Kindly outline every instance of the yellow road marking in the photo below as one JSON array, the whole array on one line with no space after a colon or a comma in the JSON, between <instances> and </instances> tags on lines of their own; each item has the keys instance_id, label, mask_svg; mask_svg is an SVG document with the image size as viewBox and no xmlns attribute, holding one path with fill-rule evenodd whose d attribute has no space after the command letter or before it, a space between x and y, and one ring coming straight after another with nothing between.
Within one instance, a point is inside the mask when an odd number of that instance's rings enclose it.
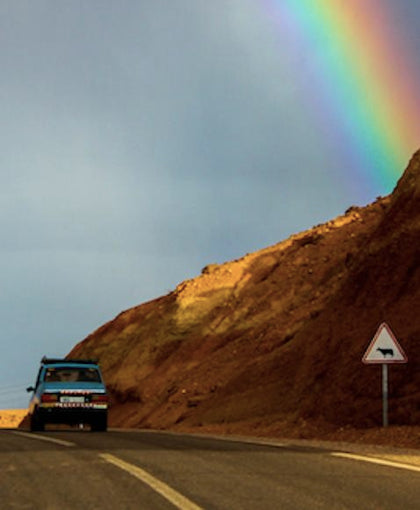
<instances>
[{"instance_id":1,"label":"yellow road marking","mask_svg":"<svg viewBox=\"0 0 420 510\"><path fill-rule=\"evenodd\" d=\"M106 461L124 470L137 478L146 484L170 502L176 507L181 510L201 510L203 509L184 496L139 467L124 461L110 454L103 453L99 456Z\"/></svg>"}]
</instances>

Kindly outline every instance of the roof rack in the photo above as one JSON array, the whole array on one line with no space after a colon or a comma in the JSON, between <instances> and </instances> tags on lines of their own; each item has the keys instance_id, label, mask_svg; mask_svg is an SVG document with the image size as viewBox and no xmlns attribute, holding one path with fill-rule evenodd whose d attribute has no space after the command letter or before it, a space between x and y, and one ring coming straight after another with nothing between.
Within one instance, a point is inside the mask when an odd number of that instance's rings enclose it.
<instances>
[{"instance_id":1,"label":"roof rack","mask_svg":"<svg viewBox=\"0 0 420 510\"><path fill-rule=\"evenodd\" d=\"M98 359L77 359L55 358L49 358L45 356L41 359L41 364L49 364L58 363L73 364L71 363L78 364L98 364Z\"/></svg>"}]
</instances>

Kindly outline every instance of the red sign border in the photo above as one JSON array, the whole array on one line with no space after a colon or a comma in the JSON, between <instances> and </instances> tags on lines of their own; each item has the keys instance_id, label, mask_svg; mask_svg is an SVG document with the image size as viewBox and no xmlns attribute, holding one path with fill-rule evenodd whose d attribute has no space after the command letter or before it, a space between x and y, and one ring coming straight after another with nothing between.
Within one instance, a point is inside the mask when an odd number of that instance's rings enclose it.
<instances>
[{"instance_id":1,"label":"red sign border","mask_svg":"<svg viewBox=\"0 0 420 510\"><path fill-rule=\"evenodd\" d=\"M408 358L395 336L390 328L386 322L381 323L376 332L374 337L370 343L361 361L365 364L404 364L408 362ZM382 360L374 360L370 361L366 359L371 352L376 341L383 329L386 329L388 333L392 339L396 347L403 359L401 360L384 359Z\"/></svg>"}]
</instances>

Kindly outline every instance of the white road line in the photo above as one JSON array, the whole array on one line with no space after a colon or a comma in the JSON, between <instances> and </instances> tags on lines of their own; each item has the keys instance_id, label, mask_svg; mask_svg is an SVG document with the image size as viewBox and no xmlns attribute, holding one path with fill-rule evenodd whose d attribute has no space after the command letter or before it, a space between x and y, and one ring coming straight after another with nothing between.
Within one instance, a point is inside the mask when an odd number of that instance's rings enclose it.
<instances>
[{"instance_id":1,"label":"white road line","mask_svg":"<svg viewBox=\"0 0 420 510\"><path fill-rule=\"evenodd\" d=\"M347 453L341 452L331 452L330 455L336 457L347 458L367 462L373 463L386 466L391 467L409 470L417 472L420 472L420 466L416 466L378 458L361 456L361 455Z\"/></svg>"},{"instance_id":2,"label":"white road line","mask_svg":"<svg viewBox=\"0 0 420 510\"><path fill-rule=\"evenodd\" d=\"M32 433L28 433L17 431L12 431L12 433L18 435L26 437L33 439L36 439L45 441L57 444L64 446L69 447L75 446L75 443L47 436L39 435Z\"/></svg>"},{"instance_id":3,"label":"white road line","mask_svg":"<svg viewBox=\"0 0 420 510\"><path fill-rule=\"evenodd\" d=\"M203 510L201 508L178 492L137 466L126 462L110 454L102 453L99 457L110 463L129 473L139 479L165 498L180 510Z\"/></svg>"}]
</instances>

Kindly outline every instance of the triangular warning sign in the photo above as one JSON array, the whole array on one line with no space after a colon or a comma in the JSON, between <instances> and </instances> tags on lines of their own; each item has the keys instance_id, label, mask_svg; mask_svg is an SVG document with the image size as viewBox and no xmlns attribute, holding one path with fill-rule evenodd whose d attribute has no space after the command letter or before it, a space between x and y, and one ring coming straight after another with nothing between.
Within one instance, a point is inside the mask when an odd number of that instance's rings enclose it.
<instances>
[{"instance_id":1,"label":"triangular warning sign","mask_svg":"<svg viewBox=\"0 0 420 510\"><path fill-rule=\"evenodd\" d=\"M382 364L403 363L407 363L408 359L402 348L389 327L386 323L382 323L379 327L374 337L364 355L361 362L368 364Z\"/></svg>"}]
</instances>

